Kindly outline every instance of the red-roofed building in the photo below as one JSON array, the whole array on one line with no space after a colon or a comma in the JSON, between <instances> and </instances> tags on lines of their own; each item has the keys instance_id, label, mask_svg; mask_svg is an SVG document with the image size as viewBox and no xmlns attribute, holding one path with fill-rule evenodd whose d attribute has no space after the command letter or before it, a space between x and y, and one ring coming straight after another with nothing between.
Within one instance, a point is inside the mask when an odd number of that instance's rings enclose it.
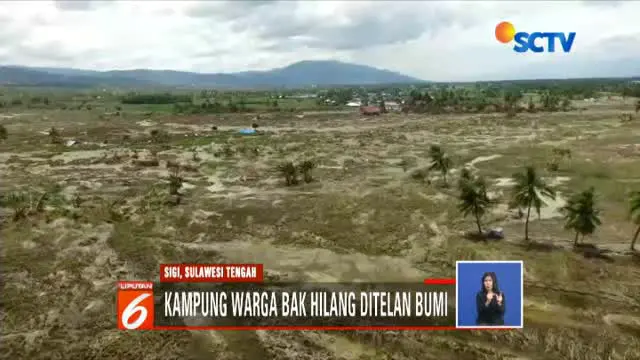
<instances>
[{"instance_id":1,"label":"red-roofed building","mask_svg":"<svg viewBox=\"0 0 640 360\"><path fill-rule=\"evenodd\" d=\"M362 106L361 108L360 106L360 111L361 115L380 115L382 111L381 110L378 106Z\"/></svg>"}]
</instances>

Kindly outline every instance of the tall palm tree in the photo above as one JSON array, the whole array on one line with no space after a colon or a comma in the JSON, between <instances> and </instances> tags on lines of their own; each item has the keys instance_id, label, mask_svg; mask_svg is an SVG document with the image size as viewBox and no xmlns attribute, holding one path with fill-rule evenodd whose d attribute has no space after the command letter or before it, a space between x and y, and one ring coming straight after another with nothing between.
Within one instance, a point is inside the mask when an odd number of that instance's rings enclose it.
<instances>
[{"instance_id":1,"label":"tall palm tree","mask_svg":"<svg viewBox=\"0 0 640 360\"><path fill-rule=\"evenodd\" d=\"M585 235L591 235L601 223L599 216L600 211L595 206L595 191L593 187L572 196L567 203L562 209L565 214L566 223L565 225L565 229L576 231L574 242L574 246L577 245L579 236L581 234L583 239Z\"/></svg>"},{"instance_id":2,"label":"tall palm tree","mask_svg":"<svg viewBox=\"0 0 640 360\"><path fill-rule=\"evenodd\" d=\"M482 235L481 219L490 207L492 203L487 194L487 189L485 180L482 178L471 178L470 173L466 173L469 177L461 177L459 185L460 191L458 208L465 217L471 215L475 217L477 227L479 235Z\"/></svg>"},{"instance_id":3,"label":"tall palm tree","mask_svg":"<svg viewBox=\"0 0 640 360\"><path fill-rule=\"evenodd\" d=\"M640 234L640 191L636 191L631 193L630 200L630 214L633 221L637 226L637 228L632 239L631 246L631 250L634 251L636 242Z\"/></svg>"},{"instance_id":4,"label":"tall palm tree","mask_svg":"<svg viewBox=\"0 0 640 360\"><path fill-rule=\"evenodd\" d=\"M436 145L432 145L430 148L429 155L432 160L429 170L437 170L441 172L443 176L444 185L447 186L448 184L447 179L447 175L452 165L452 161L444 152L440 146Z\"/></svg>"},{"instance_id":5,"label":"tall palm tree","mask_svg":"<svg viewBox=\"0 0 640 360\"><path fill-rule=\"evenodd\" d=\"M540 218L540 209L542 206L542 197L547 197L555 200L555 190L545 183L542 178L538 176L534 167L528 165L523 172L514 174L512 178L514 182L513 193L513 204L519 207L527 209L525 224L525 241L529 240L528 232L531 209L534 208Z\"/></svg>"}]
</instances>

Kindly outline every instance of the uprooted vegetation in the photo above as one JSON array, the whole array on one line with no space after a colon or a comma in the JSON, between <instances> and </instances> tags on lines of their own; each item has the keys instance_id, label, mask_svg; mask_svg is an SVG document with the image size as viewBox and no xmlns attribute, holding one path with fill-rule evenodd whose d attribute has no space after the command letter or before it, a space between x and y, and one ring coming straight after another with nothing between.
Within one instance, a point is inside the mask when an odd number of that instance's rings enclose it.
<instances>
[{"instance_id":1,"label":"uprooted vegetation","mask_svg":"<svg viewBox=\"0 0 640 360\"><path fill-rule=\"evenodd\" d=\"M299 176L301 175L304 183L310 183L314 181L313 170L317 167L316 163L311 160L304 160L299 164L295 164L292 162L286 162L278 165L277 170L284 178L286 186L298 185L300 182Z\"/></svg>"},{"instance_id":2,"label":"uprooted vegetation","mask_svg":"<svg viewBox=\"0 0 640 360\"><path fill-rule=\"evenodd\" d=\"M0 202L3 278L1 347L6 358L130 358L139 357L249 359L339 359L350 353L352 358L445 359L509 358L532 359L639 359L640 265L630 249L639 232L640 151L636 147L639 122L619 122L620 113L632 111L636 100L612 100L596 110L575 101L569 105L588 108L569 112L543 111L545 101L553 108L555 100L540 96L531 112L515 111L513 118L498 114L455 114L456 102L445 103L444 110L424 110L431 115L390 113L364 120L357 114L310 114L291 120L274 111L260 117L260 135L240 135L236 130L252 126L254 115L232 114L219 117L134 115L125 103L118 117L92 118L85 108L45 114L2 121L10 133L0 144ZM156 279L159 262L264 262L267 276L315 281L418 281L426 277L454 277L456 260L525 260L525 329L507 332L171 332L119 332L114 322L115 281L119 279ZM505 236L497 242L484 235L498 227ZM66 140L78 138L83 143L66 146ZM52 129L57 130L56 141L49 137ZM149 122L140 126L132 118Z\"/></svg>"}]
</instances>

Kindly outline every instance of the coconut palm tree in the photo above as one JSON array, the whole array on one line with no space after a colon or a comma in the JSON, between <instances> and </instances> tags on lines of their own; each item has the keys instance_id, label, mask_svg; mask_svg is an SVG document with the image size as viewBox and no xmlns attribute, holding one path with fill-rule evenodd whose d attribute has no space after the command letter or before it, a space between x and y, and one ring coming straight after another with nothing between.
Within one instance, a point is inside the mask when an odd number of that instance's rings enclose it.
<instances>
[{"instance_id":1,"label":"coconut palm tree","mask_svg":"<svg viewBox=\"0 0 640 360\"><path fill-rule=\"evenodd\" d=\"M465 172L466 176L461 178L459 185L460 191L458 208L465 217L471 215L475 217L477 227L479 235L482 235L481 219L490 207L492 203L487 194L487 189L485 180L482 178L473 178L470 172Z\"/></svg>"},{"instance_id":2,"label":"coconut palm tree","mask_svg":"<svg viewBox=\"0 0 640 360\"><path fill-rule=\"evenodd\" d=\"M432 145L429 151L429 155L432 160L429 170L437 170L441 172L443 176L444 185L447 186L448 184L447 179L447 175L452 165L452 161L451 160L438 145Z\"/></svg>"},{"instance_id":3,"label":"coconut palm tree","mask_svg":"<svg viewBox=\"0 0 640 360\"><path fill-rule=\"evenodd\" d=\"M633 221L637 226L636 230L632 239L631 246L631 250L634 251L635 249L635 245L637 241L640 234L640 191L636 191L631 193L630 200L630 214Z\"/></svg>"},{"instance_id":4,"label":"coconut palm tree","mask_svg":"<svg viewBox=\"0 0 640 360\"><path fill-rule=\"evenodd\" d=\"M562 209L565 214L566 223L565 225L565 229L576 231L574 242L574 246L578 244L579 235L582 235L582 239L586 235L592 234L601 223L599 216L600 211L595 206L595 191L593 187L574 195L569 199L567 203Z\"/></svg>"},{"instance_id":5,"label":"coconut palm tree","mask_svg":"<svg viewBox=\"0 0 640 360\"><path fill-rule=\"evenodd\" d=\"M539 218L542 205L542 197L547 197L555 200L555 190L545 183L542 178L538 176L534 167L528 165L523 172L514 174L512 178L514 182L513 193L513 204L518 207L527 209L525 223L525 241L529 240L528 232L531 209L535 208Z\"/></svg>"}]
</instances>

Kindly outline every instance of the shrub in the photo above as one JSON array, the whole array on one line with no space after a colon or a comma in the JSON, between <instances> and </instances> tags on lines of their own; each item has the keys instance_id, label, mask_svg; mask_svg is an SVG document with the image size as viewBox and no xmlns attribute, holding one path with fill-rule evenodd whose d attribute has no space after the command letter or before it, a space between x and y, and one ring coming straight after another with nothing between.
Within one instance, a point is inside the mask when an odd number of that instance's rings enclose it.
<instances>
[{"instance_id":1,"label":"shrub","mask_svg":"<svg viewBox=\"0 0 640 360\"><path fill-rule=\"evenodd\" d=\"M49 135L52 144L61 144L62 142L62 136L60 132L54 127L51 127L50 132L49 130Z\"/></svg>"},{"instance_id":2,"label":"shrub","mask_svg":"<svg viewBox=\"0 0 640 360\"><path fill-rule=\"evenodd\" d=\"M174 167L176 168L172 168L172 170L169 176L169 194L172 195L179 195L179 189L182 187L183 179L180 175L180 168L178 167Z\"/></svg>"},{"instance_id":3,"label":"shrub","mask_svg":"<svg viewBox=\"0 0 640 360\"><path fill-rule=\"evenodd\" d=\"M163 130L159 129L155 129L150 131L151 140L155 143L159 143L168 142L170 138L170 137L169 133Z\"/></svg>"},{"instance_id":4,"label":"shrub","mask_svg":"<svg viewBox=\"0 0 640 360\"><path fill-rule=\"evenodd\" d=\"M285 182L287 186L295 185L299 183L297 169L295 165L291 162L287 162L278 166L278 170L283 177L285 178Z\"/></svg>"},{"instance_id":5,"label":"shrub","mask_svg":"<svg viewBox=\"0 0 640 360\"><path fill-rule=\"evenodd\" d=\"M2 205L7 206L13 209L13 221L18 221L27 217L28 213L29 203L27 194L20 192L13 192L3 197L2 201Z\"/></svg>"},{"instance_id":6,"label":"shrub","mask_svg":"<svg viewBox=\"0 0 640 360\"><path fill-rule=\"evenodd\" d=\"M300 171L303 175L303 178L306 183L309 183L313 181L313 179L312 172L315 167L316 169L316 165L313 161L309 160L305 160L300 164L299 169L300 167Z\"/></svg>"}]
</instances>

